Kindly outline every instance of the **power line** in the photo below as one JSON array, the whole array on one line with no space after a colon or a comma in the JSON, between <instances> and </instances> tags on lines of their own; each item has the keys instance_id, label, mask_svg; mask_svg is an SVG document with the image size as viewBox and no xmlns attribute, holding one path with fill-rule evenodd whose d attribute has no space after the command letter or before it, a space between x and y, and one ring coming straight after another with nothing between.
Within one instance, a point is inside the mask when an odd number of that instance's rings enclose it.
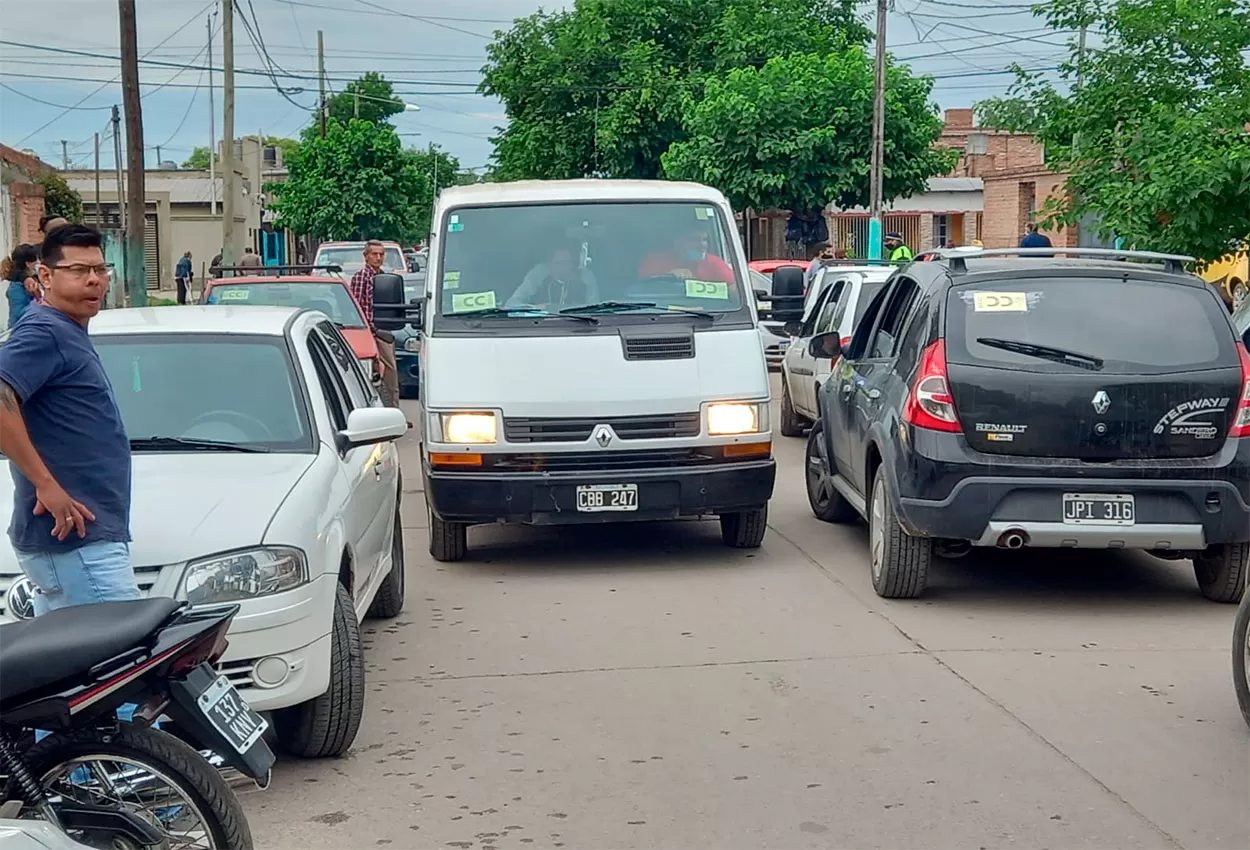
<instances>
[{"instance_id":1,"label":"power line","mask_svg":"<svg viewBox=\"0 0 1250 850\"><path fill-rule=\"evenodd\" d=\"M487 40L493 40L493 36L486 35L446 24L433 17L416 15L389 8L368 0L355 0L358 4L370 7L384 13L419 21L434 26ZM293 0L282 0L282 2L293 2Z\"/></svg>"},{"instance_id":2,"label":"power line","mask_svg":"<svg viewBox=\"0 0 1250 850\"><path fill-rule=\"evenodd\" d=\"M368 2L366 6L374 6L376 10L366 10L346 9L340 6L330 6L311 3L303 0L275 0L290 6L296 6L342 12L350 14L364 14L389 16L398 15L405 17L409 17L431 23L442 21L451 21L459 23L475 23L508 24L514 23L515 19L502 19L476 18L453 16L437 16L433 15L417 16L401 13ZM454 30L471 35L479 36L482 34L459 30Z\"/></svg>"},{"instance_id":3,"label":"power line","mask_svg":"<svg viewBox=\"0 0 1250 850\"><path fill-rule=\"evenodd\" d=\"M6 84L0 82L0 87L12 93L24 98L43 105L61 109L67 112L75 110L81 110L85 111L96 110L111 110L112 106L85 106L75 105L67 106L50 102L25 93Z\"/></svg>"}]
</instances>

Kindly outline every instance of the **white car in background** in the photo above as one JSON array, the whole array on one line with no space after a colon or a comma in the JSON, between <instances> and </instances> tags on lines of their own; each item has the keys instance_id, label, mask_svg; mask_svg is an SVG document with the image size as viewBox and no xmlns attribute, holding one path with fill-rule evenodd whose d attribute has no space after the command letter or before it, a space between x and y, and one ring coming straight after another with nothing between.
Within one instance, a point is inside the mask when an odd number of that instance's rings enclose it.
<instances>
[{"instance_id":1,"label":"white car in background","mask_svg":"<svg viewBox=\"0 0 1250 850\"><path fill-rule=\"evenodd\" d=\"M220 669L257 711L270 711L278 740L288 752L303 757L342 755L356 738L365 699L364 662L358 621L365 616L393 617L402 610L404 593L404 556L398 506L402 487L396 439L408 431L403 411L383 406L339 329L324 313L273 307L188 307L108 310L93 320L90 334L112 385L133 450L131 555L142 593L187 600L193 605L239 604ZM0 620L29 615L30 588L6 539L0 546ZM0 488L0 514L12 511L12 488Z\"/></svg>"},{"instance_id":2,"label":"white car in background","mask_svg":"<svg viewBox=\"0 0 1250 850\"><path fill-rule=\"evenodd\" d=\"M782 394L779 430L786 436L801 436L804 429L818 418L817 392L832 371L833 359L812 357L807 345L814 335L838 331L844 345L848 342L868 306L893 272L893 266L856 266L832 265L821 269L807 293L803 321L787 323L784 331L793 338L782 360Z\"/></svg>"},{"instance_id":3,"label":"white car in background","mask_svg":"<svg viewBox=\"0 0 1250 850\"><path fill-rule=\"evenodd\" d=\"M752 289L757 297L757 312L760 318L759 331L769 371L779 370L785 351L790 344L790 339L783 329L783 323L770 319L771 305L768 300L760 299L760 295L768 296L772 294L772 280L770 276L750 268L748 272Z\"/></svg>"}]
</instances>

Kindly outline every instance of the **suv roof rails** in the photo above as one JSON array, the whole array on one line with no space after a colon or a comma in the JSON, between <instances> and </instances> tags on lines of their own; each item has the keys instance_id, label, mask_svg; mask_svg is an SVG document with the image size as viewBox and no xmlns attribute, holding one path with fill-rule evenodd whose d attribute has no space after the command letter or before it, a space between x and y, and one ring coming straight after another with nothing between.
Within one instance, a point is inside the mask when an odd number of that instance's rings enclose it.
<instances>
[{"instance_id":1,"label":"suv roof rails","mask_svg":"<svg viewBox=\"0 0 1250 850\"><path fill-rule=\"evenodd\" d=\"M1150 261L1162 263L1167 274L1186 274L1184 264L1194 262L1194 257L1146 251L1138 251L1102 248L1016 248L986 249L974 247L947 249L934 249L918 254L916 258L950 260L950 272L963 275L967 271L966 260L970 258L993 257L1037 257L1041 258L1061 256L1098 258L1119 261Z\"/></svg>"},{"instance_id":2,"label":"suv roof rails","mask_svg":"<svg viewBox=\"0 0 1250 850\"><path fill-rule=\"evenodd\" d=\"M216 268L223 272L245 272L241 275L235 275L231 277L246 277L281 276L268 273L275 272L284 272L298 274L308 274L313 271L319 270L338 273L342 271L342 265L326 265L297 264L295 265L231 266L220 266Z\"/></svg>"}]
</instances>

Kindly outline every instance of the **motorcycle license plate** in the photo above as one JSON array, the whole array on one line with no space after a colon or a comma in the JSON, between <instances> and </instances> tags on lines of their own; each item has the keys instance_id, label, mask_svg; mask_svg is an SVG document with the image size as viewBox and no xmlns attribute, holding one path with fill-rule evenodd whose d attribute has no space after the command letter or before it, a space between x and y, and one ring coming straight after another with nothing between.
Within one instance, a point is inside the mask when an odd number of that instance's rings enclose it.
<instances>
[{"instance_id":1,"label":"motorcycle license plate","mask_svg":"<svg viewBox=\"0 0 1250 850\"><path fill-rule=\"evenodd\" d=\"M259 714L253 710L225 676L219 676L208 688L197 697L196 704L203 715L239 754L246 753L268 728L268 722Z\"/></svg>"}]
</instances>

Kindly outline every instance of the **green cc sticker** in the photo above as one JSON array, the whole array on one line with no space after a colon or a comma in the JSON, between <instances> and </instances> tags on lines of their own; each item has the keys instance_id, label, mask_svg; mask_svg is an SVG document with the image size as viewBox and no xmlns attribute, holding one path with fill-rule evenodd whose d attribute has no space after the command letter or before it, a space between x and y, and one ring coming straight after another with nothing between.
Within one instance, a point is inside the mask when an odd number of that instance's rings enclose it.
<instances>
[{"instance_id":1,"label":"green cc sticker","mask_svg":"<svg viewBox=\"0 0 1250 850\"><path fill-rule=\"evenodd\" d=\"M219 300L223 302L228 301L248 301L250 296L250 291L246 289L226 289L220 293Z\"/></svg>"},{"instance_id":2,"label":"green cc sticker","mask_svg":"<svg viewBox=\"0 0 1250 850\"><path fill-rule=\"evenodd\" d=\"M455 293L452 297L452 313L458 313L489 309L496 307L496 297L494 291L471 293Z\"/></svg>"},{"instance_id":3,"label":"green cc sticker","mask_svg":"<svg viewBox=\"0 0 1250 850\"><path fill-rule=\"evenodd\" d=\"M686 297L704 299L729 300L729 285L723 282L691 280L686 280Z\"/></svg>"}]
</instances>

